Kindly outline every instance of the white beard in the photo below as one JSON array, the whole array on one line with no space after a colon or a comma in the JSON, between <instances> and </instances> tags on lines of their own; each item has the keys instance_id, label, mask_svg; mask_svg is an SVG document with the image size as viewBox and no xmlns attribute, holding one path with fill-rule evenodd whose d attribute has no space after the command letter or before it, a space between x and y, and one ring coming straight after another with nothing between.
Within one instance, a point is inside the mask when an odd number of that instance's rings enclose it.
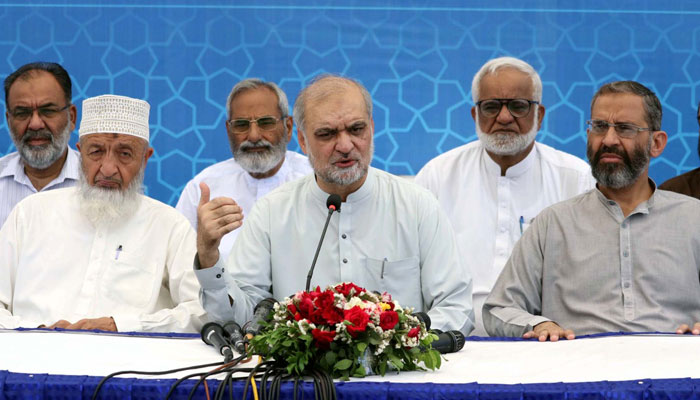
<instances>
[{"instance_id":1,"label":"white beard","mask_svg":"<svg viewBox=\"0 0 700 400\"><path fill-rule=\"evenodd\" d=\"M534 124L530 131L525 134L517 134L503 133L487 134L480 129L478 112L476 120L476 132L480 141L486 150L491 153L502 156L510 156L515 155L525 150L535 139L538 129L537 124ZM537 108L535 108L534 122L537 120L538 112Z\"/></svg>"},{"instance_id":2,"label":"white beard","mask_svg":"<svg viewBox=\"0 0 700 400\"><path fill-rule=\"evenodd\" d=\"M71 132L69 123L67 122L64 128L55 136L46 128L38 131L26 132L22 138L18 140L13 131L10 135L24 163L33 168L40 169L46 169L59 159L66 151ZM31 146L25 143L32 137L42 137L50 140L50 143L42 146Z\"/></svg>"},{"instance_id":3,"label":"white beard","mask_svg":"<svg viewBox=\"0 0 700 400\"><path fill-rule=\"evenodd\" d=\"M244 141L237 148L231 143L234 159L241 167L249 173L265 173L275 168L283 159L286 153L287 141L282 138L275 145L264 139L260 139L258 142ZM245 149L253 147L261 147L264 146L268 148L265 152L246 152Z\"/></svg>"},{"instance_id":4,"label":"white beard","mask_svg":"<svg viewBox=\"0 0 700 400\"><path fill-rule=\"evenodd\" d=\"M134 177L127 188L123 190L115 189L108 189L91 185L87 182L84 171L81 169L79 184L78 188L80 205L80 209L83 215L95 226L106 226L117 223L130 217L138 208L141 198L141 188L144 177L144 168L142 167L139 174Z\"/></svg>"}]
</instances>

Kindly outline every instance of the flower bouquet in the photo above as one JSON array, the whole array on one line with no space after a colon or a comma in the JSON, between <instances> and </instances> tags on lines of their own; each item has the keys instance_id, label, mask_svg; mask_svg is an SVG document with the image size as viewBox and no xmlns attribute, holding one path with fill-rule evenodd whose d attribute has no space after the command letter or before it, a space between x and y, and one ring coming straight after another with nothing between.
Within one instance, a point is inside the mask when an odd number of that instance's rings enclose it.
<instances>
[{"instance_id":1,"label":"flower bouquet","mask_svg":"<svg viewBox=\"0 0 700 400\"><path fill-rule=\"evenodd\" d=\"M411 309L404 309L386 293L379 295L368 291L350 282L329 286L323 292L319 287L309 292L299 292L275 305L272 318L259 335L250 340L252 353L260 355L264 361L271 358L277 363L285 366L288 373L299 376L306 375L313 369L323 370L335 378L363 377L369 374L384 374L388 370L434 370L441 366L440 354L429 345L437 336L427 331L425 325L411 314Z\"/></svg>"}]
</instances>

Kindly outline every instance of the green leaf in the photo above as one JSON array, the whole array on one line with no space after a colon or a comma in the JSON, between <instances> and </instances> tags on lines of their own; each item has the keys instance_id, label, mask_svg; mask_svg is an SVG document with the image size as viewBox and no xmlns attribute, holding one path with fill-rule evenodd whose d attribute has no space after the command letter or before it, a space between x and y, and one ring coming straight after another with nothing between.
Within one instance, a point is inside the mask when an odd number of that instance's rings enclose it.
<instances>
[{"instance_id":1,"label":"green leaf","mask_svg":"<svg viewBox=\"0 0 700 400\"><path fill-rule=\"evenodd\" d=\"M363 353L367 347L367 343L365 342L358 342L356 348L357 346L357 350L361 353Z\"/></svg>"},{"instance_id":2,"label":"green leaf","mask_svg":"<svg viewBox=\"0 0 700 400\"><path fill-rule=\"evenodd\" d=\"M336 352L328 351L325 355L324 357L326 362L329 366L335 364L337 357L335 353Z\"/></svg>"},{"instance_id":3,"label":"green leaf","mask_svg":"<svg viewBox=\"0 0 700 400\"><path fill-rule=\"evenodd\" d=\"M344 359L339 361L334 365L334 369L337 370L346 370L351 367L352 363L352 361L348 359Z\"/></svg>"}]
</instances>

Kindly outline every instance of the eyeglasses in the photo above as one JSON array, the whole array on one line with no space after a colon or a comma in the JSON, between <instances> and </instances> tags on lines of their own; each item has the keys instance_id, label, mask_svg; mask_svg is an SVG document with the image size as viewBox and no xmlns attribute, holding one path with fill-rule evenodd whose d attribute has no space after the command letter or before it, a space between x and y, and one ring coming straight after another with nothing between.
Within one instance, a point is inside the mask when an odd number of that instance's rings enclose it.
<instances>
[{"instance_id":1,"label":"eyeglasses","mask_svg":"<svg viewBox=\"0 0 700 400\"><path fill-rule=\"evenodd\" d=\"M23 121L31 118L36 110L42 119L51 119L56 117L61 112L69 108L71 104L67 104L67 105L61 108L54 106L26 107L22 107L20 106L16 107L12 110L8 110L10 116L14 119L18 121Z\"/></svg>"},{"instance_id":2,"label":"eyeglasses","mask_svg":"<svg viewBox=\"0 0 700 400\"><path fill-rule=\"evenodd\" d=\"M522 118L527 116L530 112L531 106L534 104L539 104L539 102L525 99L489 99L478 101L476 104L481 115L489 118L497 116L500 112L504 104L514 118Z\"/></svg>"},{"instance_id":3,"label":"eyeglasses","mask_svg":"<svg viewBox=\"0 0 700 400\"><path fill-rule=\"evenodd\" d=\"M595 135L603 135L607 133L610 127L614 128L617 135L623 138L633 138L637 136L638 132L643 131L652 131L652 128L647 128L639 127L635 125L627 123L613 124L603 120L590 120L585 123L589 126L589 132Z\"/></svg>"},{"instance_id":4,"label":"eyeglasses","mask_svg":"<svg viewBox=\"0 0 700 400\"><path fill-rule=\"evenodd\" d=\"M249 131L252 123L257 124L258 128L262 130L269 131L274 130L278 122L282 120L282 118L278 118L271 116L264 116L257 119L238 119L228 120L227 122L231 128L234 133L245 133Z\"/></svg>"}]
</instances>

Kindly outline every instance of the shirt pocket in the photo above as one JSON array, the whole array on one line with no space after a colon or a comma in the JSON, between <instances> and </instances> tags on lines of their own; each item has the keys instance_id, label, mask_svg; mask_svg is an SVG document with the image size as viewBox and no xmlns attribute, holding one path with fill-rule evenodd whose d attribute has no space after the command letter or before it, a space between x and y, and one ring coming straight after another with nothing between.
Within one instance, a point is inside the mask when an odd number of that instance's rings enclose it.
<instances>
[{"instance_id":1,"label":"shirt pocket","mask_svg":"<svg viewBox=\"0 0 700 400\"><path fill-rule=\"evenodd\" d=\"M418 311L422 310L422 299L420 266L418 257L412 257L391 261L387 259L380 259L366 258L366 266L368 281L365 285L365 288L372 291L386 292L392 295L395 300L397 300L402 307L413 307Z\"/></svg>"},{"instance_id":2,"label":"shirt pocket","mask_svg":"<svg viewBox=\"0 0 700 400\"><path fill-rule=\"evenodd\" d=\"M123 307L127 309L132 308L143 308L148 305L152 298L154 292L160 281L156 282L155 269L156 271L156 263L143 257L143 255L136 255L121 251L118 257L109 259L101 279L100 286L102 295Z\"/></svg>"}]
</instances>

